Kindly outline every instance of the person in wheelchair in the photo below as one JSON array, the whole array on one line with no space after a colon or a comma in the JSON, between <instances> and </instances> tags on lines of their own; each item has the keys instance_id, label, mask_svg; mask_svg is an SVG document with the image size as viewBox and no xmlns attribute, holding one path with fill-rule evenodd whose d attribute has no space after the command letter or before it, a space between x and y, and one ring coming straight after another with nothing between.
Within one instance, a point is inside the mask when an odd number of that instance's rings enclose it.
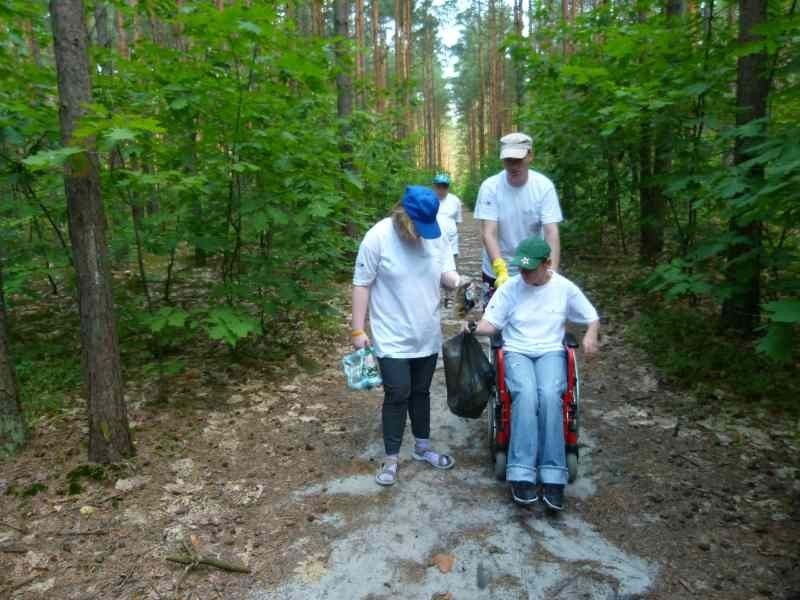
<instances>
[{"instance_id":1,"label":"person in wheelchair","mask_svg":"<svg viewBox=\"0 0 800 600\"><path fill-rule=\"evenodd\" d=\"M513 500L520 505L533 505L541 497L546 506L554 510L564 510L564 489L568 479L562 415L562 397L566 383L565 351L562 342L567 321L588 325L581 347L586 356L598 352L599 314L580 289L571 281L552 270L549 243L538 237L529 237L519 244L511 264L519 266L519 274L512 277L494 293L480 321L464 325L476 335L492 336L502 331L506 371L506 384L511 394L511 433L505 477L510 484Z\"/></svg>"}]
</instances>

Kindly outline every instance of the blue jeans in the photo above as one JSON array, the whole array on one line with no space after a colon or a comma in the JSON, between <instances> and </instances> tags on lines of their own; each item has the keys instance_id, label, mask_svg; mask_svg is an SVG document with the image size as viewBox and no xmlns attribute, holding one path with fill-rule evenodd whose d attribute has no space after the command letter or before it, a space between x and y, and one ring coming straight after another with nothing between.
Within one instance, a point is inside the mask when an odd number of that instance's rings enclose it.
<instances>
[{"instance_id":1,"label":"blue jeans","mask_svg":"<svg viewBox=\"0 0 800 600\"><path fill-rule=\"evenodd\" d=\"M512 398L511 428L506 477L510 481L538 482L545 484L566 484L568 477L566 462L563 426L562 396L566 386L566 359L564 351L553 351L537 357L513 352L505 352L506 383Z\"/></svg>"}]
</instances>

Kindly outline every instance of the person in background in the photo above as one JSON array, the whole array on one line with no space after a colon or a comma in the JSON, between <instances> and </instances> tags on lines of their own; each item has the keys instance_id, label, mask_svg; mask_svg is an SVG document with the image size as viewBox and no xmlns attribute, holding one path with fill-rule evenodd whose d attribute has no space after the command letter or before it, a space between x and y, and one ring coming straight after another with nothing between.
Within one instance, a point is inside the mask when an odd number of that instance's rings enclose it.
<instances>
[{"instance_id":1,"label":"person in background","mask_svg":"<svg viewBox=\"0 0 800 600\"><path fill-rule=\"evenodd\" d=\"M455 261L458 255L458 231L455 222L439 213L436 219L441 231L441 235L446 241Z\"/></svg>"},{"instance_id":2,"label":"person in background","mask_svg":"<svg viewBox=\"0 0 800 600\"><path fill-rule=\"evenodd\" d=\"M554 510L564 510L564 489L568 479L563 426L562 397L566 387L566 355L563 345L566 321L588 325L582 341L583 353L588 356L597 352L599 324L597 311L578 287L552 269L551 250L548 244L537 235L520 242L511 263L519 268L519 274L512 277L494 293L480 321L464 324L464 330L491 337L502 330L507 384L512 399L511 420L511 434L508 451L506 478L510 483L513 501L525 506L537 502L541 485L541 497L546 506Z\"/></svg>"},{"instance_id":3,"label":"person in background","mask_svg":"<svg viewBox=\"0 0 800 600\"><path fill-rule=\"evenodd\" d=\"M433 179L433 188L440 202L439 213L440 222L446 219L452 223L452 227L448 227L447 229L451 234L450 242L456 259L459 253L459 244L458 225L462 223L463 219L462 214L462 204L459 198L450 192L451 179L446 173L438 173Z\"/></svg>"},{"instance_id":4,"label":"person in background","mask_svg":"<svg viewBox=\"0 0 800 600\"><path fill-rule=\"evenodd\" d=\"M522 133L511 133L500 139L500 157L503 163L503 171L486 179L480 186L475 211L475 218L481 221L481 232L484 249L482 269L484 281L494 288L501 286L516 270L509 271L508 264L517 246L530 236L542 237L551 247L551 269L558 272L560 261L560 241L558 223L563 220L558 198L553 183L545 176L529 168L533 158L531 137Z\"/></svg>"},{"instance_id":5,"label":"person in background","mask_svg":"<svg viewBox=\"0 0 800 600\"><path fill-rule=\"evenodd\" d=\"M389 217L378 222L365 235L360 245L354 270L352 300L352 344L357 349L373 344L383 380L384 394L382 417L385 457L376 476L376 483L385 486L394 485L398 476L399 453L408 413L415 441L412 457L439 469L451 469L455 463L452 457L434 450L430 444L430 387L442 341L440 317L440 287L456 289L461 279L455 269L452 252L437 223L439 200L429 187L409 186ZM371 338L365 331L367 313L369 315Z\"/></svg>"}]
</instances>

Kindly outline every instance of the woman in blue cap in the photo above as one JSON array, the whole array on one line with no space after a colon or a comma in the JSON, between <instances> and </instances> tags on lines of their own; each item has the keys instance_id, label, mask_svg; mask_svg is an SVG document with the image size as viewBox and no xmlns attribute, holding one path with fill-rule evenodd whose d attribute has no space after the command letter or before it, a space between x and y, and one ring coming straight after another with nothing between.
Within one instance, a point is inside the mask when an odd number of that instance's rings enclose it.
<instances>
[{"instance_id":1,"label":"woman in blue cap","mask_svg":"<svg viewBox=\"0 0 800 600\"><path fill-rule=\"evenodd\" d=\"M436 452L430 447L430 387L442 341L439 308L441 286L456 288L460 281L448 243L442 236L436 218L440 202L431 189L423 186L409 186L389 217L378 222L366 234L360 245L354 272L352 306L352 343L356 349L372 345L378 358L384 387L382 422L386 456L376 477L376 483L386 486L394 484L397 479L399 452L408 413L416 442L412 457L440 469L451 469L455 462L450 456ZM370 318L371 337L366 334L365 324L367 312Z\"/></svg>"}]
</instances>

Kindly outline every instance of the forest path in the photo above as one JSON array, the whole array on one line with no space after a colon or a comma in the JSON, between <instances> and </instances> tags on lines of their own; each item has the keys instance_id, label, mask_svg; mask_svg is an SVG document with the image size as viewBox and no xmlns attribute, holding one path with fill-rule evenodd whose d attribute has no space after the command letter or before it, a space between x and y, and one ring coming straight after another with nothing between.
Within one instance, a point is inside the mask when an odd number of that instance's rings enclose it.
<instances>
[{"instance_id":1,"label":"forest path","mask_svg":"<svg viewBox=\"0 0 800 600\"><path fill-rule=\"evenodd\" d=\"M437 368L432 391L432 437L437 448L452 453L458 463L452 471L440 472L410 460L411 438L407 430L398 484L386 490L372 480L383 452L380 427L381 391L353 392L345 388L338 361L349 348L345 297L331 298L342 306L342 336L313 339L279 364L212 351L194 356L191 367L170 379L169 403L156 404L153 380L128 381L129 412L137 445L137 459L104 472L96 479L71 475L86 468L78 441L85 432L85 411L80 401L36 424L30 445L12 461L0 466L0 597L27 600L49 597L70 600L246 599L251 600L499 600L503 599L800 600L800 467L796 425L765 409L727 397L722 390L690 393L662 377L625 335L640 308L638 297L617 294L610 280L631 278L629 259L588 247L566 247L564 272L584 288L602 315L601 352L592 361L582 361L581 461L578 481L567 489L567 511L559 516L513 506L507 486L494 480L486 446L485 419L461 420L447 411L443 371ZM250 576L201 567L184 576L184 567L164 559L182 550L187 539L199 552L247 564ZM461 272L479 275L477 224L468 215L462 227ZM455 560L449 573L431 565L436 554ZM444 314L445 336L458 331L458 321Z\"/></svg>"},{"instance_id":2,"label":"forest path","mask_svg":"<svg viewBox=\"0 0 800 600\"><path fill-rule=\"evenodd\" d=\"M331 527L344 529L341 536L333 535L331 546L301 564L288 579L271 590L254 590L249 597L254 600L389 598L428 599L450 592L455 599L580 598L632 598L647 591L659 569L657 563L625 552L601 535L584 513L585 502L590 502L600 474L593 471L593 414L607 410L591 381L591 368L584 389L584 411L588 413L582 433L581 471L575 484L567 487L568 511L558 515L548 514L539 506L528 510L512 504L507 484L501 484L492 476L486 442L486 419L469 420L456 417L448 411L441 357L432 384L432 438L436 448L452 454L458 462L452 471L440 472L414 463L409 454L414 442L407 426L397 485L385 490L373 483L373 471L344 477L332 472L327 480L296 493L298 499L321 495L347 498L338 513L333 502L325 516ZM477 224L468 213L462 226L459 270L476 278L480 273L480 243ZM361 451L361 459L380 461L383 451L379 428L372 427ZM444 573L430 562L437 553L454 557L452 572ZM459 325L448 309L443 313L445 336L452 335Z\"/></svg>"}]
</instances>

